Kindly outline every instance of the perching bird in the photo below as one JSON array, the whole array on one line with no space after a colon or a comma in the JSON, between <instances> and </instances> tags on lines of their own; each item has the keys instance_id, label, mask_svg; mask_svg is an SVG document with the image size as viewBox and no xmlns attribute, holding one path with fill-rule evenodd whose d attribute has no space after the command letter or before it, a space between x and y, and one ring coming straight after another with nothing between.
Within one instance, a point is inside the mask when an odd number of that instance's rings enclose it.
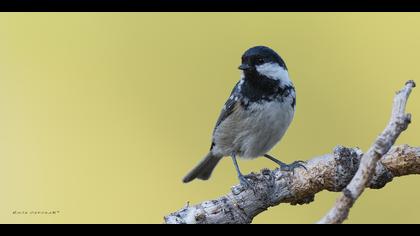
<instances>
[{"instance_id":1,"label":"perching bird","mask_svg":"<svg viewBox=\"0 0 420 236\"><path fill-rule=\"evenodd\" d=\"M296 99L295 89L289 77L287 68L281 57L273 49L263 46L249 48L242 56L242 63L238 68L242 70L241 78L232 91L222 110L213 132L213 137L210 150L206 157L189 173L184 177L183 182L187 183L197 178L204 180L209 179L213 170L221 159L226 156L231 156L241 184L246 187L250 186L248 180L242 175L237 162L237 157L251 159L263 156L279 164L281 169L287 171L292 171L297 167L304 167L300 160L288 165L267 154L283 137L291 122L295 113Z\"/></svg>"}]
</instances>

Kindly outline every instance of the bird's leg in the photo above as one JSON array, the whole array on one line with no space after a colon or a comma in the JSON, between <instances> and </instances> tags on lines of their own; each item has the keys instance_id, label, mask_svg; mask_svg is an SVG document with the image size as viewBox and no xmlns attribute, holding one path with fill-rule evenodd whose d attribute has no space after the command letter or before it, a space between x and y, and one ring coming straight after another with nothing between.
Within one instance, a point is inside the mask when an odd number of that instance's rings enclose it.
<instances>
[{"instance_id":1,"label":"bird's leg","mask_svg":"<svg viewBox=\"0 0 420 236\"><path fill-rule=\"evenodd\" d=\"M235 153L231 155L233 162L237 172L239 181L240 181L241 186L246 187L244 188L248 188L252 185L250 183L241 172L239 166L237 162L236 155Z\"/></svg>"},{"instance_id":2,"label":"bird's leg","mask_svg":"<svg viewBox=\"0 0 420 236\"><path fill-rule=\"evenodd\" d=\"M294 174L294 169L302 167L302 169L303 167L306 171L307 169L303 164L307 163L303 161L296 161L291 164L287 164L282 162L271 156L267 154L266 154L263 156L274 162L278 164L279 165L281 170L284 171L293 171Z\"/></svg>"}]
</instances>

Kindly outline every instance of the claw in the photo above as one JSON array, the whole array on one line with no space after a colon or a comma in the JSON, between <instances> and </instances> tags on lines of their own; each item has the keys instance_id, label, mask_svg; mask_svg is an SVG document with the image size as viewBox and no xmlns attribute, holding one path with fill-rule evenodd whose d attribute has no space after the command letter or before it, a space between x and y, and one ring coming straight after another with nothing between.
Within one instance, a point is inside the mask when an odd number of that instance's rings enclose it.
<instances>
[{"instance_id":1,"label":"claw","mask_svg":"<svg viewBox=\"0 0 420 236\"><path fill-rule=\"evenodd\" d=\"M296 161L291 164L287 165L288 164L280 164L280 169L283 171L292 171L294 175L295 172L295 169L298 168L302 168L306 170L307 172L307 168L302 164L306 164L306 162L302 161Z\"/></svg>"},{"instance_id":2,"label":"claw","mask_svg":"<svg viewBox=\"0 0 420 236\"><path fill-rule=\"evenodd\" d=\"M267 154L265 154L264 157L265 157L276 163L280 166L280 170L285 171L293 171L293 175L294 173L294 169L302 167L303 168L307 171L307 169L304 165L304 164L308 164L304 161L299 161L301 160L296 161L291 164L286 164Z\"/></svg>"},{"instance_id":3,"label":"claw","mask_svg":"<svg viewBox=\"0 0 420 236\"><path fill-rule=\"evenodd\" d=\"M305 165L306 164L308 163L304 161L299 161L301 160L297 161L296 161L292 163L292 165L295 164L298 166L296 167L301 167L305 169L307 172L308 170Z\"/></svg>"},{"instance_id":4,"label":"claw","mask_svg":"<svg viewBox=\"0 0 420 236\"><path fill-rule=\"evenodd\" d=\"M245 176L241 175L238 176L240 183L240 185L246 189L250 188L252 186L251 183L247 180Z\"/></svg>"}]
</instances>

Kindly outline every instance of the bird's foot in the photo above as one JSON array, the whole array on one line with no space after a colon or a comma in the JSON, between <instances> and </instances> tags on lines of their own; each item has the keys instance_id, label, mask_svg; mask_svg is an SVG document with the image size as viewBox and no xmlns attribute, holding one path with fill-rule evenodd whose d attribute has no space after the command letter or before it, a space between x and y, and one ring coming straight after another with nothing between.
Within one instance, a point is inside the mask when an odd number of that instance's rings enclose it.
<instances>
[{"instance_id":1,"label":"bird's foot","mask_svg":"<svg viewBox=\"0 0 420 236\"><path fill-rule=\"evenodd\" d=\"M264 157L265 157L272 161L276 163L280 166L280 170L285 171L292 171L294 175L294 170L301 167L307 170L307 168L303 165L307 163L303 161L296 161L291 164L288 164L284 163L281 161L268 154L265 154Z\"/></svg>"},{"instance_id":2,"label":"bird's foot","mask_svg":"<svg viewBox=\"0 0 420 236\"><path fill-rule=\"evenodd\" d=\"M240 182L240 184L244 189L248 189L248 188L252 187L252 185L250 181L246 179L247 178L243 175L239 175L238 178Z\"/></svg>"},{"instance_id":3,"label":"bird's foot","mask_svg":"<svg viewBox=\"0 0 420 236\"><path fill-rule=\"evenodd\" d=\"M252 182L249 180L243 175L239 175L238 177L240 184L233 187L232 189L232 193L235 195L237 195L244 191L251 190L255 193L254 194L256 193L256 189Z\"/></svg>"},{"instance_id":4,"label":"bird's foot","mask_svg":"<svg viewBox=\"0 0 420 236\"><path fill-rule=\"evenodd\" d=\"M281 163L277 163L280 165L280 169L283 171L292 171L294 175L294 173L296 168L304 168L307 172L307 169L304 164L306 164L306 162L302 161L298 160L300 161L296 161L290 164Z\"/></svg>"}]
</instances>

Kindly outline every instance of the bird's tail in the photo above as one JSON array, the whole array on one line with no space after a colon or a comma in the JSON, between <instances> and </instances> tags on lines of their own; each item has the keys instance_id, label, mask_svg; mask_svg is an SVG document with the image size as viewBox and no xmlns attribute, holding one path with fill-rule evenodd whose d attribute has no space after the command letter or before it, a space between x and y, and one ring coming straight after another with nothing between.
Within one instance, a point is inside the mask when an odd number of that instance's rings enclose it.
<instances>
[{"instance_id":1,"label":"bird's tail","mask_svg":"<svg viewBox=\"0 0 420 236\"><path fill-rule=\"evenodd\" d=\"M210 151L204 159L192 170L184 177L183 182L187 183L195 179L208 180L210 177L214 169L218 163L222 158L222 156L216 156Z\"/></svg>"}]
</instances>

